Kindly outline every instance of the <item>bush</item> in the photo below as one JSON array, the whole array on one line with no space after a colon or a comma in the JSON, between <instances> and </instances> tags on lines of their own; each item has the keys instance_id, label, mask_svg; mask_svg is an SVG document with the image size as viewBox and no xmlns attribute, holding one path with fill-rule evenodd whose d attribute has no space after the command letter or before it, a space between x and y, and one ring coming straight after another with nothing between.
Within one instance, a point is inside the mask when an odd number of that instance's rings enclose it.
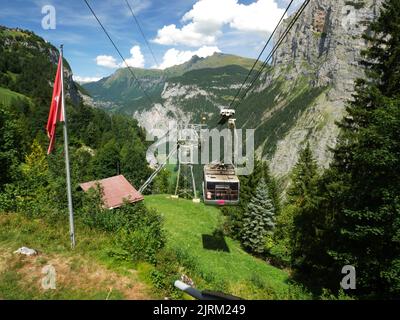
<instances>
[{"instance_id":1,"label":"bush","mask_svg":"<svg viewBox=\"0 0 400 320\"><path fill-rule=\"evenodd\" d=\"M166 239L164 231L162 227L163 222L161 217L156 210L147 209L142 202L134 205L125 204L122 208L117 209L118 220L116 217L110 218L110 223L107 223L107 219L103 220L106 226L111 226L110 229L114 228L117 233L115 239L115 244L120 250L118 255L124 259L136 262L143 261L154 263L156 262L156 254L164 247Z\"/></svg>"},{"instance_id":2,"label":"bush","mask_svg":"<svg viewBox=\"0 0 400 320\"><path fill-rule=\"evenodd\" d=\"M322 291L322 293L320 297L320 300L355 300L354 298L346 294L343 289L340 289L337 294L333 294L329 289L323 288Z\"/></svg>"},{"instance_id":3,"label":"bush","mask_svg":"<svg viewBox=\"0 0 400 320\"><path fill-rule=\"evenodd\" d=\"M0 193L0 212L15 212L17 207L16 199L18 195L18 194L13 186L14 185L5 185L4 189L5 189L3 193Z\"/></svg>"},{"instance_id":4,"label":"bush","mask_svg":"<svg viewBox=\"0 0 400 320\"><path fill-rule=\"evenodd\" d=\"M277 217L276 223L277 222L275 230L272 239L266 243L271 245L265 248L269 255L269 259L272 264L281 267L291 267L292 240L293 228L294 228L293 221L294 216L296 213L297 207L289 204L285 206Z\"/></svg>"},{"instance_id":5,"label":"bush","mask_svg":"<svg viewBox=\"0 0 400 320\"><path fill-rule=\"evenodd\" d=\"M240 238L243 222L243 214L244 210L240 207L224 207L222 208L221 209L222 213L225 217L224 228L225 235L226 234L234 239L239 240L240 240Z\"/></svg>"},{"instance_id":6,"label":"bush","mask_svg":"<svg viewBox=\"0 0 400 320\"><path fill-rule=\"evenodd\" d=\"M284 239L286 240L281 240L275 243L274 244L269 250L270 260L271 264L280 267L289 267L291 262L291 256L290 247L288 243L288 240Z\"/></svg>"},{"instance_id":7,"label":"bush","mask_svg":"<svg viewBox=\"0 0 400 320\"><path fill-rule=\"evenodd\" d=\"M102 191L100 187L89 191L83 198L83 203L81 211L81 218L85 224L91 227L114 233L114 247L110 249L109 254L125 260L136 262L145 261L155 264L156 260L156 254L164 247L166 239L164 231L162 227L163 222L161 217L155 209L147 209L142 202L133 204L125 203L122 207L112 210L104 209L102 204L101 195Z\"/></svg>"},{"instance_id":8,"label":"bush","mask_svg":"<svg viewBox=\"0 0 400 320\"><path fill-rule=\"evenodd\" d=\"M180 279L181 274L184 270L180 265L179 259L175 251L169 249L160 251L157 255L157 261L154 269L150 275L151 281L154 286L162 290L165 295L170 297L174 299L182 299L182 292L174 287L174 282Z\"/></svg>"},{"instance_id":9,"label":"bush","mask_svg":"<svg viewBox=\"0 0 400 320\"><path fill-rule=\"evenodd\" d=\"M125 227L121 229L117 234L115 241L116 246L120 249L116 255L114 250L111 253L127 260L131 260L135 262L144 261L152 263L156 262L156 253L163 248L165 243L165 239L161 227L161 223L155 220L149 225L143 226L132 229Z\"/></svg>"}]
</instances>

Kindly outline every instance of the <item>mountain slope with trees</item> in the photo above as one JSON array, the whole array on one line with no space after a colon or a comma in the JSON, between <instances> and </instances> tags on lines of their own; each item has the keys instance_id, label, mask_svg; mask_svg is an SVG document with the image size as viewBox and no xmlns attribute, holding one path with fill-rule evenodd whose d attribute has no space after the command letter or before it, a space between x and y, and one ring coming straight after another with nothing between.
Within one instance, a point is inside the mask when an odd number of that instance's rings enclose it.
<instances>
[{"instance_id":1,"label":"mountain slope with trees","mask_svg":"<svg viewBox=\"0 0 400 320\"><path fill-rule=\"evenodd\" d=\"M340 270L346 265L352 265L356 271L356 289L347 293L363 298L387 298L391 299L400 297L400 244L399 240L400 220L399 196L400 192L400 145L399 141L400 115L400 79L399 75L400 47L400 2L393 0L386 0L383 5L379 18L370 26L371 32L365 33L364 38L370 43L370 47L364 51L362 64L365 71L365 77L357 79L353 98L348 101L346 109L347 115L339 124L341 131L337 147L333 151L334 159L329 169L322 173L318 173L314 157L309 147L304 150L294 171L292 186L289 192L288 203L283 210L284 222L280 228L279 220L277 228L283 229L283 238L288 239L290 263L298 278L320 288L325 287L337 291L343 275Z\"/></svg>"},{"instance_id":2,"label":"mountain slope with trees","mask_svg":"<svg viewBox=\"0 0 400 320\"><path fill-rule=\"evenodd\" d=\"M345 111L345 103L354 91L353 81L364 74L359 65L361 51L367 47L368 43L362 36L370 24L377 16L382 0L349 1L345 0L312 0L276 52L271 63L263 74L256 78L254 88L236 108L237 127L255 129L255 143L258 157L270 162L271 172L287 187L291 171L299 158L300 153L308 142L319 166L327 169L334 156L330 150L336 146L339 129L335 123L343 118ZM229 106L247 75L252 60L245 60L225 54L216 54L202 59L195 57L185 64L162 71L133 69L141 76L150 72L156 76L143 76L144 87L148 89L154 103L145 100L126 69L119 70L109 77L98 82L85 85L89 92L99 94L94 100L105 98L113 102L113 110L133 115L146 130L152 131L155 123L162 124L166 120L199 123L202 114L206 115L208 127L215 128L220 108ZM289 16L280 26L274 40L275 44L293 17ZM254 74L249 79L253 80Z\"/></svg>"},{"instance_id":3,"label":"mountain slope with trees","mask_svg":"<svg viewBox=\"0 0 400 320\"><path fill-rule=\"evenodd\" d=\"M2 143L2 161L7 161L3 167L9 177L2 176L3 188L5 183L17 180L20 173L19 164L24 163L25 157L34 152L36 157L41 157L37 153L39 149L31 148L36 143L45 148L47 141L45 130L52 91L51 85L54 80L58 57L58 50L53 46L31 32L18 29L8 29L3 26L0 30L0 95L2 130L0 134ZM77 87L72 80L72 72L66 60L64 69L67 109L71 150L73 161L73 180L75 185L80 182L102 178L122 173L137 187L146 179L149 172L145 160L145 151L147 147L145 140L145 134L134 119L121 115L110 116L106 112L84 105ZM62 149L62 135L57 135L57 152L49 157L50 162L61 161L60 153Z\"/></svg>"}]
</instances>

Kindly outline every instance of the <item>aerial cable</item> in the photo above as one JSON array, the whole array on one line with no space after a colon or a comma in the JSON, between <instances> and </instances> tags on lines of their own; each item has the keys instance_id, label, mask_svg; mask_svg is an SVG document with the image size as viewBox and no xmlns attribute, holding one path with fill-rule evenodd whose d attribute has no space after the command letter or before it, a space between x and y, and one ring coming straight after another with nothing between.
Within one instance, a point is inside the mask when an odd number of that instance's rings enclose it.
<instances>
[{"instance_id":1,"label":"aerial cable","mask_svg":"<svg viewBox=\"0 0 400 320\"><path fill-rule=\"evenodd\" d=\"M251 69L248 73L245 79L241 85L234 98L231 102L229 108L233 108L232 107L238 97L240 93L256 66L267 47L273 38L274 35L282 21L286 15L294 0L291 0L282 16L267 41L262 50L258 56Z\"/></svg>"},{"instance_id":2,"label":"aerial cable","mask_svg":"<svg viewBox=\"0 0 400 320\"><path fill-rule=\"evenodd\" d=\"M273 48L254 77L250 85L246 90L246 91L241 97L239 101L236 106L236 107L240 105L242 101L247 95L264 70L270 60L283 42L287 35L291 30L294 25L307 6L309 4L310 0L305 0L307 1L304 1L301 7L296 13L294 17L290 22L288 26L278 40L278 41Z\"/></svg>"},{"instance_id":3,"label":"aerial cable","mask_svg":"<svg viewBox=\"0 0 400 320\"><path fill-rule=\"evenodd\" d=\"M265 60L263 64L256 74L253 78L252 82L250 84L247 88L245 92L240 98L238 102L235 107L238 107L243 101L243 100L247 95L253 87L256 82L257 81L267 65L269 61L273 56L279 48L288 34L291 30L307 6L309 4L310 0L305 0L302 5L301 7L296 13L294 17L291 21L288 26L280 37L278 41L274 46L270 53Z\"/></svg>"},{"instance_id":4,"label":"aerial cable","mask_svg":"<svg viewBox=\"0 0 400 320\"><path fill-rule=\"evenodd\" d=\"M139 87L142 91L148 100L151 104L154 104L153 100L150 97L146 91L141 84L140 80L137 77L133 71L131 67L126 61L122 54L104 26L99 19L87 0L84 0L84 1L95 18L110 41L128 69L131 73L134 79L138 84Z\"/></svg>"},{"instance_id":5,"label":"aerial cable","mask_svg":"<svg viewBox=\"0 0 400 320\"><path fill-rule=\"evenodd\" d=\"M131 6L128 0L125 0L126 3L136 24L143 38L145 43L151 54L155 62L157 67L159 67L159 64L151 47L141 27L140 23Z\"/></svg>"},{"instance_id":6,"label":"aerial cable","mask_svg":"<svg viewBox=\"0 0 400 320\"><path fill-rule=\"evenodd\" d=\"M91 12L95 18L110 41L128 69L132 75L135 81L138 83L139 87L142 91L147 99L151 104L151 105L155 105L155 104L141 84L140 80L139 80L135 74L132 69L126 61L122 54L102 23L101 22L92 8L89 4L87 0L84 0L84 1ZM161 120L162 118L163 120L163 116L157 108L156 107L156 111L159 115ZM167 137L169 133L169 129L168 128L166 134L162 137L160 139ZM160 170L156 170L156 174L162 169L160 168L159 167ZM162 103L160 101L160 105L164 107ZM162 167L162 165L159 166ZM146 187L145 185L144 188Z\"/></svg>"},{"instance_id":7,"label":"aerial cable","mask_svg":"<svg viewBox=\"0 0 400 320\"><path fill-rule=\"evenodd\" d=\"M155 103L151 98L147 92L142 86L140 81L137 77L133 71L131 66L127 63L121 52L118 48L117 46L104 26L101 22L92 8L89 4L87 0L84 0L84 1L93 15L112 44L129 71L132 75L135 81L136 82L137 82L139 87L144 94L146 98L150 103L151 105L155 105ZM164 117L158 109L156 107L156 111L160 117L160 120L164 119ZM167 137L169 133L169 129L168 128L166 134L161 138L166 137ZM163 107L165 108L161 101L158 103Z\"/></svg>"},{"instance_id":8,"label":"aerial cable","mask_svg":"<svg viewBox=\"0 0 400 320\"><path fill-rule=\"evenodd\" d=\"M253 78L252 82L251 83L246 90L246 91L241 97L239 101L236 106L236 107L240 105L242 101L247 95L264 70L266 66L267 66L269 61L275 53L279 48L285 38L290 31L293 26L297 21L300 16L310 1L311 0L306 0L303 4L302 6L297 12L295 16L291 21L288 26L280 37L268 56L257 73Z\"/></svg>"}]
</instances>

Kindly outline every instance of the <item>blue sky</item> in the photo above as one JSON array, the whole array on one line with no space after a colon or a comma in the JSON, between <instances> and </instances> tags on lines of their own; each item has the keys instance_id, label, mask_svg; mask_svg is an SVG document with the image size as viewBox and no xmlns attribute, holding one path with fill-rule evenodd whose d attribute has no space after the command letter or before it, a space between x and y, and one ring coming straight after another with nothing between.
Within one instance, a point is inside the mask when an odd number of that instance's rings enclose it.
<instances>
[{"instance_id":1,"label":"blue sky","mask_svg":"<svg viewBox=\"0 0 400 320\"><path fill-rule=\"evenodd\" d=\"M273 26L282 14L289 0L128 0L136 15L156 57L157 66L133 19L125 0L89 0L90 4L131 66L142 67L166 67L186 61L194 54L206 56L211 54L215 51L249 57L257 56ZM31 1L21 0L0 0L0 24L9 27L18 27L31 30L55 45L64 44L64 54L71 65L77 79L93 79L107 76L114 72L123 63L85 4L83 0L35 0ZM53 5L56 11L56 29L46 30L42 28L42 8L46 5ZM297 7L301 0L295 0Z\"/></svg>"}]
</instances>

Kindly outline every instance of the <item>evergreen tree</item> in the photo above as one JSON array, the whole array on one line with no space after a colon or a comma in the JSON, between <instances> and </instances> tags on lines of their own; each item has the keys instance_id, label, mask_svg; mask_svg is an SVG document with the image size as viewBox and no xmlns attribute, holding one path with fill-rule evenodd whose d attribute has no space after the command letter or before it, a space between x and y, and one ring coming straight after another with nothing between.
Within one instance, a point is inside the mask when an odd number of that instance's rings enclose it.
<instances>
[{"instance_id":1,"label":"evergreen tree","mask_svg":"<svg viewBox=\"0 0 400 320\"><path fill-rule=\"evenodd\" d=\"M265 182L267 184L270 196L273 201L274 206L277 212L279 211L279 197L278 190L275 179L272 176L267 162L255 159L254 168L253 172L249 175L240 177L241 190L240 191L241 204L244 210L252 198L255 191L259 184L262 178Z\"/></svg>"},{"instance_id":2,"label":"evergreen tree","mask_svg":"<svg viewBox=\"0 0 400 320\"><path fill-rule=\"evenodd\" d=\"M254 196L250 201L247 207L243 221L242 242L245 247L256 253L263 253L265 248L265 239L269 232L271 233L275 225L275 209L269 195L267 185L263 177L261 180L257 188Z\"/></svg>"},{"instance_id":3,"label":"evergreen tree","mask_svg":"<svg viewBox=\"0 0 400 320\"><path fill-rule=\"evenodd\" d=\"M147 162L142 160L146 158L146 151L143 144L137 138L133 141L127 141L123 146L120 153L121 164L120 167L120 172L132 183L134 187L139 188L146 180L151 174L152 170L148 167Z\"/></svg>"},{"instance_id":4,"label":"evergreen tree","mask_svg":"<svg viewBox=\"0 0 400 320\"><path fill-rule=\"evenodd\" d=\"M0 105L0 191L4 184L10 182L12 178L12 172L16 164L18 157L17 157L19 149L17 141L18 134L18 130L16 121L13 121L9 112Z\"/></svg>"},{"instance_id":5,"label":"evergreen tree","mask_svg":"<svg viewBox=\"0 0 400 320\"><path fill-rule=\"evenodd\" d=\"M154 180L152 189L152 193L155 194L163 194L168 193L173 190L171 190L169 180L171 175L169 170L164 168L159 173Z\"/></svg>"},{"instance_id":6,"label":"evergreen tree","mask_svg":"<svg viewBox=\"0 0 400 320\"><path fill-rule=\"evenodd\" d=\"M301 266L303 272L307 272L310 267L309 262L317 260L320 255L319 246L319 225L317 217L320 215L316 210L319 199L317 189L318 177L318 168L311 151L310 145L308 143L300 154L299 159L293 170L292 179L292 184L288 191L288 206L285 211L284 219L279 219L278 231L281 235L290 236L290 240L286 243L290 246L292 264L295 268Z\"/></svg>"},{"instance_id":7,"label":"evergreen tree","mask_svg":"<svg viewBox=\"0 0 400 320\"><path fill-rule=\"evenodd\" d=\"M293 169L292 174L291 185L287 193L288 198L285 206L277 218L275 231L273 237L273 243L270 252L276 262L288 266L292 264L297 265L300 259L302 263L309 245L313 245L315 238L315 226L311 223L310 219L314 215L305 214L305 209L310 210L314 205L316 197L318 174L317 170L318 168L311 151L310 145L308 143L299 156L299 160Z\"/></svg>"},{"instance_id":8,"label":"evergreen tree","mask_svg":"<svg viewBox=\"0 0 400 320\"><path fill-rule=\"evenodd\" d=\"M96 179L102 179L114 176L120 173L120 158L118 145L114 138L110 140L104 146L99 149L97 153L93 159L93 169Z\"/></svg>"},{"instance_id":9,"label":"evergreen tree","mask_svg":"<svg viewBox=\"0 0 400 320\"><path fill-rule=\"evenodd\" d=\"M307 210L307 215L317 211L319 215L313 215L313 224L320 224L322 237L318 243L311 243L312 249L320 252L319 257L307 255L307 263L312 266L312 273L319 272L325 284L332 280L337 289L342 276L341 269L344 265L353 265L357 272L357 290L353 293L365 296L400 298L400 135L400 0L387 0L383 4L380 16L371 26L371 31L364 37L372 45L364 54L366 75L366 79L357 80L355 98L348 104L347 111L348 115L340 124L342 133L334 153L334 161L330 169L325 175L321 184L323 200L319 202L317 210Z\"/></svg>"},{"instance_id":10,"label":"evergreen tree","mask_svg":"<svg viewBox=\"0 0 400 320\"><path fill-rule=\"evenodd\" d=\"M288 191L289 202L299 207L303 207L309 205L314 201L314 197L316 192L316 184L318 176L317 172L318 168L315 160L313 157L309 143L308 142L303 151L299 154L299 159L293 170L292 179L292 184Z\"/></svg>"},{"instance_id":11,"label":"evergreen tree","mask_svg":"<svg viewBox=\"0 0 400 320\"><path fill-rule=\"evenodd\" d=\"M255 159L254 168L253 172L247 176L240 176L240 202L238 206L230 207L223 207L222 212L227 218L225 225L225 228L229 235L234 238L240 240L240 236L243 225L243 219L248 205L256 191L256 190L262 178L267 185L269 194L274 206L276 215L279 215L280 207L278 188L275 180L270 173L269 167L267 162Z\"/></svg>"},{"instance_id":12,"label":"evergreen tree","mask_svg":"<svg viewBox=\"0 0 400 320\"><path fill-rule=\"evenodd\" d=\"M340 264L353 264L357 271L357 280L359 291L368 294L394 296L400 297L400 135L400 2L396 0L385 1L379 19L371 25L372 35L365 38L371 42L371 48L365 52L367 80L358 80L354 99L347 108L348 115L341 124L343 133L336 151L333 172L344 185L344 193L338 195L337 199L343 203L336 217L336 223L341 235L336 244L331 250L333 258Z\"/></svg>"}]
</instances>

